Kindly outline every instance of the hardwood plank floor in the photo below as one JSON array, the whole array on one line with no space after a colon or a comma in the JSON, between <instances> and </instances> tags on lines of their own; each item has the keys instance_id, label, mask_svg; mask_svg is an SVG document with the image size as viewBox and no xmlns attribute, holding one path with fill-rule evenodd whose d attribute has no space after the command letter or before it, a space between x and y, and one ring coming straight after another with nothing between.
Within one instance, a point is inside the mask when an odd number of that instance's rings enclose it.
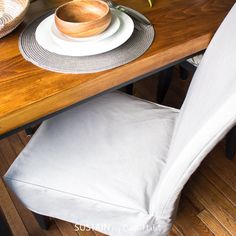
<instances>
[{"instance_id":1,"label":"hardwood plank floor","mask_svg":"<svg viewBox=\"0 0 236 236\"><path fill-rule=\"evenodd\" d=\"M206 236L210 235L223 236L236 236L236 157L231 161L226 159L224 151L224 141L222 141L208 156L184 188L176 221L172 230L169 236ZM91 230L87 231L78 230L74 225L60 220L53 220L51 228L47 231L41 229L30 211L25 208L8 188L6 187L1 178L0 183L0 209L5 215L14 236L77 236L103 236L103 234ZM23 131L18 133L0 141L0 172L2 177L16 157L30 139ZM183 81L178 79L178 71L176 70L170 89L165 100L165 104L176 107L180 107L182 103L190 81ZM135 83L135 95L144 98L155 101L156 91L158 83L155 77Z\"/></svg>"}]
</instances>

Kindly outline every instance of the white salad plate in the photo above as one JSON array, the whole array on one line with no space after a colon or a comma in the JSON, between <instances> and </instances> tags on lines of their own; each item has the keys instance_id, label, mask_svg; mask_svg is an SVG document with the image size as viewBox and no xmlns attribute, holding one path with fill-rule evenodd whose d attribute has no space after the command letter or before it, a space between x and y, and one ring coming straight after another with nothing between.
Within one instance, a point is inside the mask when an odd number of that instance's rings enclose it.
<instances>
[{"instance_id":1,"label":"white salad plate","mask_svg":"<svg viewBox=\"0 0 236 236\"><path fill-rule=\"evenodd\" d=\"M68 43L68 39L63 42L63 40L60 40L60 43L54 41L55 38L52 35L52 26L54 23L54 14L51 15L43 20L38 26L36 30L35 35L36 40L40 46L49 51L60 55L71 56L87 56L100 54L114 49L118 47L124 43L129 39L133 32L134 28L134 23L132 19L126 14L122 12L116 10L115 17L118 17L120 24L116 32L100 40L91 41L75 42Z\"/></svg>"},{"instance_id":2,"label":"white salad plate","mask_svg":"<svg viewBox=\"0 0 236 236\"><path fill-rule=\"evenodd\" d=\"M116 33L120 26L120 20L118 16L117 15L117 11L112 9L111 8L112 17L111 22L108 28L103 32L101 34L89 37L80 38L76 38L70 37L64 34L57 29L55 22L52 23L51 30L51 35L54 41L60 45L65 46L63 45L70 44L79 42L83 42L96 41L101 40L109 37L115 33Z\"/></svg>"}]
</instances>

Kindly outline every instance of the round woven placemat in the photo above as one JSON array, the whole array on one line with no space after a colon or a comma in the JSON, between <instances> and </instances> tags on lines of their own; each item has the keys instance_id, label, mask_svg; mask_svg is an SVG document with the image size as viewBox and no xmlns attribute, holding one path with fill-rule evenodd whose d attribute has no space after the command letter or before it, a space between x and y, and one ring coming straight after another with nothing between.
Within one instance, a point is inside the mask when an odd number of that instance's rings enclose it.
<instances>
[{"instance_id":1,"label":"round woven placemat","mask_svg":"<svg viewBox=\"0 0 236 236\"><path fill-rule=\"evenodd\" d=\"M19 46L21 53L26 60L29 61L35 65L44 69L56 72L65 73L75 74L80 73L89 73L102 71L110 69L126 64L142 55L150 46L154 38L154 29L152 25L147 26L135 22L135 29L131 37L122 45L117 48L112 50L108 52L97 55L89 56L78 57L70 56L64 56L49 52L40 46L37 42L35 38L35 32L40 22L48 16L54 12L50 11L32 22L24 29L20 36L19 41ZM135 12L143 17L145 17L139 13L135 11Z\"/></svg>"}]
</instances>

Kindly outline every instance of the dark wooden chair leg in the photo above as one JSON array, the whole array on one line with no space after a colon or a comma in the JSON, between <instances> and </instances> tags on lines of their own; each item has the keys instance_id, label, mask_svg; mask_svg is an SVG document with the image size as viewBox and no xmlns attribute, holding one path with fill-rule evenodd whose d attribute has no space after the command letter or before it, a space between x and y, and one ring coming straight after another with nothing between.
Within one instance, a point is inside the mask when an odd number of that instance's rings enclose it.
<instances>
[{"instance_id":1,"label":"dark wooden chair leg","mask_svg":"<svg viewBox=\"0 0 236 236\"><path fill-rule=\"evenodd\" d=\"M173 71L173 67L171 67L167 69L161 72L160 72L158 81L157 96L157 103L162 103L169 88L171 82Z\"/></svg>"},{"instance_id":2,"label":"dark wooden chair leg","mask_svg":"<svg viewBox=\"0 0 236 236\"><path fill-rule=\"evenodd\" d=\"M41 228L45 230L48 230L50 226L51 222L49 217L34 213L33 214L34 216Z\"/></svg>"},{"instance_id":3,"label":"dark wooden chair leg","mask_svg":"<svg viewBox=\"0 0 236 236\"><path fill-rule=\"evenodd\" d=\"M5 236L12 236L12 234L9 226L1 210L0 211L0 235Z\"/></svg>"},{"instance_id":4,"label":"dark wooden chair leg","mask_svg":"<svg viewBox=\"0 0 236 236\"><path fill-rule=\"evenodd\" d=\"M236 154L236 126L227 134L226 139L226 155L229 160L232 160L233 158Z\"/></svg>"}]
</instances>

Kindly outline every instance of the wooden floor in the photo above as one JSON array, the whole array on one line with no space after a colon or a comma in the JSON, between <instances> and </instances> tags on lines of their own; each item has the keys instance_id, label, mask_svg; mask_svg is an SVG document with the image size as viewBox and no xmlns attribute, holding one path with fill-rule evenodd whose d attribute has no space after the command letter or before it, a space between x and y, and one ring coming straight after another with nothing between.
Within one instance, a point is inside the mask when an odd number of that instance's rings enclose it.
<instances>
[{"instance_id":1,"label":"wooden floor","mask_svg":"<svg viewBox=\"0 0 236 236\"><path fill-rule=\"evenodd\" d=\"M198 236L214 235L219 236L229 235L236 236L236 156L232 162L226 159L224 151L224 141L222 141L208 156L194 175L190 179L183 191L177 218L170 236ZM72 224L58 220L53 220L50 230L46 231L42 230L38 225L31 212L24 208L12 193L4 184L1 178L0 185L0 213L4 214L10 226L13 235L18 236L32 235L33 236L79 236L102 236L103 234L92 231L76 231ZM5 139L0 141L0 169L1 177L5 173L18 154L27 143L29 139L22 131ZM178 75L176 70L176 75L165 100L166 104L177 107L181 105L189 83L178 79ZM155 77L144 81L138 82L135 86L135 94L146 99L155 100L157 81Z\"/></svg>"}]
</instances>

